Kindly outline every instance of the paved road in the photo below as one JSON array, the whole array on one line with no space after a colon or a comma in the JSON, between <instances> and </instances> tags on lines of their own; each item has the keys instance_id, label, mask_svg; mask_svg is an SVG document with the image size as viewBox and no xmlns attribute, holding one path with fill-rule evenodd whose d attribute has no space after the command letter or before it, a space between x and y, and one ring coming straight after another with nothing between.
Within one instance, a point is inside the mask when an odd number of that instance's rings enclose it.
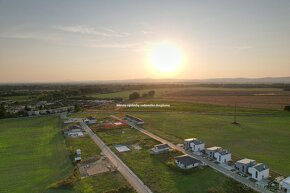
<instances>
[{"instance_id":1,"label":"paved road","mask_svg":"<svg viewBox=\"0 0 290 193\"><path fill-rule=\"evenodd\" d=\"M249 187L258 192L267 193L272 193L272 192L266 189L256 185L255 183L233 172L228 170L209 160L198 155L191 153L193 152L185 151L183 148L179 147L172 143L152 133L133 123L126 121L130 126L138 130L144 134L162 143L167 144L173 149L177 150L185 154L187 154L197 159L206 164L210 167L216 170L233 179ZM122 119L116 116L112 115L110 116L118 120L122 120Z\"/></svg>"},{"instance_id":2,"label":"paved road","mask_svg":"<svg viewBox=\"0 0 290 193\"><path fill-rule=\"evenodd\" d=\"M109 159L115 166L118 170L131 185L138 193L153 193L134 173L127 167L111 149L94 133L84 122L82 122L80 123L82 127L88 134L92 139L99 147L102 151Z\"/></svg>"}]
</instances>

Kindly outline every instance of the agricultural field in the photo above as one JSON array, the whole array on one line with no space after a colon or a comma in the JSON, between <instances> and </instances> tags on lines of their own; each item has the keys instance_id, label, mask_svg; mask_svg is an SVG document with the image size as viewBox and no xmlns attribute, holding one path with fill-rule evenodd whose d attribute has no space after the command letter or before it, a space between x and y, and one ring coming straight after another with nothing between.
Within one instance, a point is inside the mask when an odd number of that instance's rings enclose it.
<instances>
[{"instance_id":1,"label":"agricultural field","mask_svg":"<svg viewBox=\"0 0 290 193\"><path fill-rule=\"evenodd\" d=\"M196 168L185 172L176 168L173 160L175 156L180 155L180 152L174 152L157 155L152 155L148 152L154 145L158 144L158 142L131 128L122 128L124 129L119 129L103 131L96 131L97 135L101 137L109 146L141 179L146 184L147 184L152 191L158 193L168 193L166 192L177 193L192 192L193 189L197 192L206 192L215 190L219 190L226 193L245 192L249 193L253 191L249 190L244 190L241 185L233 181L219 173L209 168ZM117 153L114 147L117 144L125 144L132 150L129 152ZM137 145L142 149L133 149Z\"/></svg>"},{"instance_id":2,"label":"agricultural field","mask_svg":"<svg viewBox=\"0 0 290 193\"><path fill-rule=\"evenodd\" d=\"M289 105L290 99L290 92L275 88L224 88L202 87L196 87L192 87L180 88L164 88L154 89L134 90L103 94L95 94L89 95L90 97L111 98L116 97L120 97L127 100L130 94L135 91L141 94L146 93L151 90L155 90L155 94L154 98L160 100L179 101L199 103L206 104L223 105L228 106L234 106L235 104L240 107L257 108L273 109L282 110L285 105ZM142 101L148 99L139 99Z\"/></svg>"},{"instance_id":3,"label":"agricultural field","mask_svg":"<svg viewBox=\"0 0 290 193\"><path fill-rule=\"evenodd\" d=\"M24 118L0 120L0 153L1 157L0 162L0 193L21 193L25 192L34 193L44 192L51 184L72 174L73 167L69 158L65 147L64 140L61 134L60 129L61 123L59 117L43 117L39 118Z\"/></svg>"},{"instance_id":4,"label":"agricultural field","mask_svg":"<svg viewBox=\"0 0 290 193\"><path fill-rule=\"evenodd\" d=\"M233 116L197 114L188 112L189 113L169 112L145 112L139 113L129 113L144 120L145 122L144 128L155 134L156 134L175 143L182 143L183 139L186 138L196 137L202 140L204 140L207 146L212 146L217 145L229 149L233 154L236 159L245 157L255 159L259 162L263 162L269 165L271 170L277 172L286 176L290 176L290 167L289 163L290 157L290 153L289 149L290 143L290 113L285 113L280 116L257 116L253 115L243 116L238 116L237 119L240 125L233 125Z\"/></svg>"}]
</instances>

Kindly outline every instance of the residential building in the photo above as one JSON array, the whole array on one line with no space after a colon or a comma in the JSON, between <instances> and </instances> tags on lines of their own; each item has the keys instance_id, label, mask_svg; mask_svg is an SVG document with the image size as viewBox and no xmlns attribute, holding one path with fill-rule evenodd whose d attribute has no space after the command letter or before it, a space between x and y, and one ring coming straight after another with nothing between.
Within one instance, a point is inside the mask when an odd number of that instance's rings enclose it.
<instances>
[{"instance_id":1,"label":"residential building","mask_svg":"<svg viewBox=\"0 0 290 193\"><path fill-rule=\"evenodd\" d=\"M87 124L96 124L97 122L96 118L95 118L91 116L89 117L88 117L83 121Z\"/></svg>"},{"instance_id":2,"label":"residential building","mask_svg":"<svg viewBox=\"0 0 290 193\"><path fill-rule=\"evenodd\" d=\"M248 173L251 174L252 179L254 179L258 181L262 181L261 180L269 177L269 170L268 166L267 166L263 163L259 163L255 165L248 168Z\"/></svg>"},{"instance_id":3,"label":"residential building","mask_svg":"<svg viewBox=\"0 0 290 193\"><path fill-rule=\"evenodd\" d=\"M290 176L286 178L280 182L279 186L281 191L285 193L290 193Z\"/></svg>"},{"instance_id":4,"label":"residential building","mask_svg":"<svg viewBox=\"0 0 290 193\"><path fill-rule=\"evenodd\" d=\"M213 146L215 147L206 148L206 153L209 158L214 159L214 153L222 149L221 147Z\"/></svg>"},{"instance_id":5,"label":"residential building","mask_svg":"<svg viewBox=\"0 0 290 193\"><path fill-rule=\"evenodd\" d=\"M205 143L200 140L196 139L197 140L193 140L190 144L191 150L194 152L199 152L205 149Z\"/></svg>"},{"instance_id":6,"label":"residential building","mask_svg":"<svg viewBox=\"0 0 290 193\"><path fill-rule=\"evenodd\" d=\"M188 169L193 168L198 166L199 162L198 160L188 155L181 155L183 156L179 156L175 158L175 161L178 167L182 169Z\"/></svg>"},{"instance_id":7,"label":"residential building","mask_svg":"<svg viewBox=\"0 0 290 193\"><path fill-rule=\"evenodd\" d=\"M184 142L184 149L187 150L191 149L191 145L190 144L195 140L197 140L197 138L187 138L189 139L185 139Z\"/></svg>"},{"instance_id":8,"label":"residential building","mask_svg":"<svg viewBox=\"0 0 290 193\"><path fill-rule=\"evenodd\" d=\"M155 145L151 150L152 152L156 154L166 152L168 152L170 148L168 144L157 144L159 145Z\"/></svg>"},{"instance_id":9,"label":"residential building","mask_svg":"<svg viewBox=\"0 0 290 193\"><path fill-rule=\"evenodd\" d=\"M256 165L256 161L251 159L246 158L241 160L240 160L235 163L235 168L238 169L239 172L246 174L248 173L248 168L253 166Z\"/></svg>"},{"instance_id":10,"label":"residential building","mask_svg":"<svg viewBox=\"0 0 290 193\"><path fill-rule=\"evenodd\" d=\"M216 162L222 163L226 163L230 161L231 159L231 153L227 150L218 150L218 151L214 153L214 158L218 161Z\"/></svg>"}]
</instances>

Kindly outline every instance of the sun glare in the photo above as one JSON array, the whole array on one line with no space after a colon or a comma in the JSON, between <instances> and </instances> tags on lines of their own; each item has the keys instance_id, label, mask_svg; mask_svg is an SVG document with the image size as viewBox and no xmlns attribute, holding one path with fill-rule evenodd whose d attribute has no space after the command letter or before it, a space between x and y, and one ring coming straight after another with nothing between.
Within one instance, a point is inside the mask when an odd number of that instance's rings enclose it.
<instances>
[{"instance_id":1,"label":"sun glare","mask_svg":"<svg viewBox=\"0 0 290 193\"><path fill-rule=\"evenodd\" d=\"M177 71L179 68L182 62L182 54L178 47L171 43L167 42L162 42L157 44L150 50L149 57L149 61L153 68L160 73L165 74L171 74Z\"/></svg>"}]
</instances>

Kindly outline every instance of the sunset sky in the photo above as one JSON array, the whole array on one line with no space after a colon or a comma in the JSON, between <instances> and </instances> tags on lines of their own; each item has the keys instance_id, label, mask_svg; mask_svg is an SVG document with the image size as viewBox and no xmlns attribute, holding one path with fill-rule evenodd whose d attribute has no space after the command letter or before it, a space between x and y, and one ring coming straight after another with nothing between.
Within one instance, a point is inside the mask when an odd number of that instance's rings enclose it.
<instances>
[{"instance_id":1,"label":"sunset sky","mask_svg":"<svg viewBox=\"0 0 290 193\"><path fill-rule=\"evenodd\" d=\"M243 77L290 76L290 0L199 0L97 0L50 0L46 1L38 0L0 0L0 82L88 81L93 80L111 80L145 78L164 78L197 79L231 77ZM171 67L163 66L165 62L173 63ZM169 60L160 57L168 56Z\"/></svg>"}]
</instances>

